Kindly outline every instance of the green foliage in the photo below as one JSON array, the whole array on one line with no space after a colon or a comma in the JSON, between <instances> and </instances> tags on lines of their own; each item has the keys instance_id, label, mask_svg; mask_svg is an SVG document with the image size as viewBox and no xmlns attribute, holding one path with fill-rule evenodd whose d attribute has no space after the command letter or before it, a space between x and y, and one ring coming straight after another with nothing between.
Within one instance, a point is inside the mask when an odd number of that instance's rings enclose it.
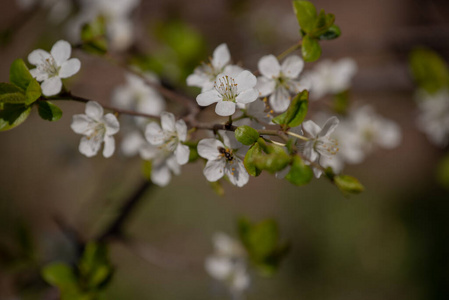
<instances>
[{"instance_id":1,"label":"green foliage","mask_svg":"<svg viewBox=\"0 0 449 300\"><path fill-rule=\"evenodd\" d=\"M32 108L22 104L4 103L0 111L0 131L5 131L16 127L24 122L28 117Z\"/></svg>"},{"instance_id":2,"label":"green foliage","mask_svg":"<svg viewBox=\"0 0 449 300\"><path fill-rule=\"evenodd\" d=\"M308 62L312 62L315 61L320 58L321 54L321 47L317 39L313 38L309 37L311 36L305 35L302 41L302 49L301 47L302 54L304 61Z\"/></svg>"},{"instance_id":3,"label":"green foliage","mask_svg":"<svg viewBox=\"0 0 449 300\"><path fill-rule=\"evenodd\" d=\"M38 106L38 112L41 118L45 120L51 121L55 121L59 120L62 116L63 113L61 109L57 106L48 101L39 101Z\"/></svg>"},{"instance_id":4,"label":"green foliage","mask_svg":"<svg viewBox=\"0 0 449 300\"><path fill-rule=\"evenodd\" d=\"M256 177L260 175L262 171L262 170L258 169L254 163L254 157L257 157L263 154L261 146L257 143L256 143L249 149L245 156L244 161L244 165L248 173L252 176Z\"/></svg>"},{"instance_id":5,"label":"green foliage","mask_svg":"<svg viewBox=\"0 0 449 300\"><path fill-rule=\"evenodd\" d=\"M310 2L309 1L305 1L295 0L294 2L293 0L293 5L294 11L301 29L305 31L306 32L310 32L314 30L317 16L316 17L317 14L315 6Z\"/></svg>"},{"instance_id":6,"label":"green foliage","mask_svg":"<svg viewBox=\"0 0 449 300\"><path fill-rule=\"evenodd\" d=\"M106 36L106 23L104 17L100 16L91 22L84 25L81 30L81 39L83 43L82 46L84 50L94 54L98 54L101 55L107 53L108 49L108 44Z\"/></svg>"},{"instance_id":7,"label":"green foliage","mask_svg":"<svg viewBox=\"0 0 449 300\"><path fill-rule=\"evenodd\" d=\"M287 174L285 178L292 183L298 186L301 186L306 184L310 182L313 177L313 172L309 166L304 163L302 159L298 156L294 156L289 173Z\"/></svg>"},{"instance_id":8,"label":"green foliage","mask_svg":"<svg viewBox=\"0 0 449 300\"><path fill-rule=\"evenodd\" d=\"M224 196L225 192L224 187L223 189L221 182L219 181L215 181L217 182L209 182L210 187L212 188L215 193L219 196Z\"/></svg>"},{"instance_id":9,"label":"green foliage","mask_svg":"<svg viewBox=\"0 0 449 300\"><path fill-rule=\"evenodd\" d=\"M72 267L64 263L56 262L48 265L43 268L41 273L44 280L53 286L58 287L62 293L70 293L77 290L77 278L73 271Z\"/></svg>"},{"instance_id":10,"label":"green foliage","mask_svg":"<svg viewBox=\"0 0 449 300\"><path fill-rule=\"evenodd\" d=\"M333 108L336 113L344 115L347 113L349 107L350 101L349 92L348 90L335 94L333 104Z\"/></svg>"},{"instance_id":11,"label":"green foliage","mask_svg":"<svg viewBox=\"0 0 449 300\"><path fill-rule=\"evenodd\" d=\"M344 193L356 194L361 193L364 189L363 185L355 178L351 176L347 175L338 175L334 177L334 181L337 187Z\"/></svg>"},{"instance_id":12,"label":"green foliage","mask_svg":"<svg viewBox=\"0 0 449 300\"><path fill-rule=\"evenodd\" d=\"M319 37L320 40L331 40L337 38L341 35L341 31L339 27L338 26L334 24L335 25L330 26L326 32L322 33Z\"/></svg>"},{"instance_id":13,"label":"green foliage","mask_svg":"<svg viewBox=\"0 0 449 300\"><path fill-rule=\"evenodd\" d=\"M437 170L437 179L440 185L448 189L449 189L449 154L448 154L439 162Z\"/></svg>"},{"instance_id":14,"label":"green foliage","mask_svg":"<svg viewBox=\"0 0 449 300\"><path fill-rule=\"evenodd\" d=\"M22 59L16 59L12 64L10 68L10 82L21 88L24 91L26 91L30 82L30 81L35 80L34 79L30 73L26 65Z\"/></svg>"},{"instance_id":15,"label":"green foliage","mask_svg":"<svg viewBox=\"0 0 449 300\"><path fill-rule=\"evenodd\" d=\"M276 272L282 260L288 252L289 248L289 243L281 243L279 240L279 230L276 221L271 219L256 223L252 223L246 219L243 218L239 220L238 225L239 236L241 241L248 253L250 261L256 266L262 275L269 276Z\"/></svg>"},{"instance_id":16,"label":"green foliage","mask_svg":"<svg viewBox=\"0 0 449 300\"><path fill-rule=\"evenodd\" d=\"M293 98L289 107L286 112L276 117L272 121L277 124L284 125L290 127L295 127L300 125L304 120L306 116L308 109L308 98L309 94L307 90L304 90Z\"/></svg>"},{"instance_id":17,"label":"green foliage","mask_svg":"<svg viewBox=\"0 0 449 300\"><path fill-rule=\"evenodd\" d=\"M244 145L251 145L258 141L259 135L259 134L256 130L249 126L245 125L238 127L235 131L235 137L238 141Z\"/></svg>"},{"instance_id":18,"label":"green foliage","mask_svg":"<svg viewBox=\"0 0 449 300\"><path fill-rule=\"evenodd\" d=\"M190 150L189 157L189 163L194 162L200 157L198 153L197 147L198 143L199 142L195 142L187 141L183 143L188 146Z\"/></svg>"},{"instance_id":19,"label":"green foliage","mask_svg":"<svg viewBox=\"0 0 449 300\"><path fill-rule=\"evenodd\" d=\"M443 88L447 88L449 85L449 71L445 62L436 52L426 48L417 48L411 52L409 59L409 63L412 75L417 85L423 89L430 93L434 93Z\"/></svg>"},{"instance_id":20,"label":"green foliage","mask_svg":"<svg viewBox=\"0 0 449 300\"><path fill-rule=\"evenodd\" d=\"M142 164L142 172L145 178L151 181L152 163L151 161L144 160Z\"/></svg>"},{"instance_id":21,"label":"green foliage","mask_svg":"<svg viewBox=\"0 0 449 300\"><path fill-rule=\"evenodd\" d=\"M10 83L0 83L0 103L24 103L28 100L27 99L22 89L15 85Z\"/></svg>"},{"instance_id":22,"label":"green foliage","mask_svg":"<svg viewBox=\"0 0 449 300\"><path fill-rule=\"evenodd\" d=\"M30 105L36 101L41 97L42 93L40 84L34 78L32 79L31 79L26 90L26 100L25 104L28 105Z\"/></svg>"},{"instance_id":23,"label":"green foliage","mask_svg":"<svg viewBox=\"0 0 449 300\"><path fill-rule=\"evenodd\" d=\"M255 176L259 175L261 170L266 170L271 173L277 172L283 169L290 163L291 159L289 155L285 152L284 148L276 145L271 144L267 144L263 138L259 138L257 142L258 146L251 151L249 156L247 153L245 166L251 175Z\"/></svg>"}]
</instances>

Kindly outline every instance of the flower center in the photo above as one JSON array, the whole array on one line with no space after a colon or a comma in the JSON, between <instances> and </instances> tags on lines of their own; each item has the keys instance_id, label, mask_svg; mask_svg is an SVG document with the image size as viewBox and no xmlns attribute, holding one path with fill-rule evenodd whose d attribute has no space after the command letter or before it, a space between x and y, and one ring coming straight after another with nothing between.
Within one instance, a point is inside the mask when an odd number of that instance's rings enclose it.
<instances>
[{"instance_id":1,"label":"flower center","mask_svg":"<svg viewBox=\"0 0 449 300\"><path fill-rule=\"evenodd\" d=\"M218 150L220 152L220 156L223 157L225 157L228 162L232 162L234 158L233 154L231 149L223 148L224 147L219 147Z\"/></svg>"},{"instance_id":2,"label":"flower center","mask_svg":"<svg viewBox=\"0 0 449 300\"><path fill-rule=\"evenodd\" d=\"M222 95L223 99L223 101L230 101L235 102L236 100L235 99L237 95L237 84L236 84L234 79L233 78L226 75L220 78L216 81L214 83L214 88Z\"/></svg>"},{"instance_id":3,"label":"flower center","mask_svg":"<svg viewBox=\"0 0 449 300\"><path fill-rule=\"evenodd\" d=\"M59 72L59 68L54 58L50 55L49 57L45 59L42 56L41 62L38 66L37 68L42 72L46 73L51 77L57 76Z\"/></svg>"},{"instance_id":4,"label":"flower center","mask_svg":"<svg viewBox=\"0 0 449 300\"><path fill-rule=\"evenodd\" d=\"M173 134L168 134L165 139L165 143L159 146L159 150L160 149L167 153L173 153L175 150L179 142L178 137L176 134L172 133Z\"/></svg>"},{"instance_id":5,"label":"flower center","mask_svg":"<svg viewBox=\"0 0 449 300\"><path fill-rule=\"evenodd\" d=\"M93 130L91 134L87 137L89 140L93 140L95 142L100 142L102 141L104 137L106 132L106 128L104 124L102 123L97 123L93 128Z\"/></svg>"},{"instance_id":6,"label":"flower center","mask_svg":"<svg viewBox=\"0 0 449 300\"><path fill-rule=\"evenodd\" d=\"M334 139L329 138L325 137L327 138L321 138L316 140L314 144L314 150L322 155L328 156L329 157L335 155L339 150L338 145L338 141Z\"/></svg>"}]
</instances>

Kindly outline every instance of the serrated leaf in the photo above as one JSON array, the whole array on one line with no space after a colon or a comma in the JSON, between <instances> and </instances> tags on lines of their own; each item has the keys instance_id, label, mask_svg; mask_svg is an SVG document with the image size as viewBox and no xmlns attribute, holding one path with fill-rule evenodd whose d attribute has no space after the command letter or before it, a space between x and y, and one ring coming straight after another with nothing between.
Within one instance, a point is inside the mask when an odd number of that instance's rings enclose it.
<instances>
[{"instance_id":1,"label":"serrated leaf","mask_svg":"<svg viewBox=\"0 0 449 300\"><path fill-rule=\"evenodd\" d=\"M258 141L259 136L259 133L253 128L249 126L245 125L241 126L239 126L235 131L235 137L238 141L244 145L251 145Z\"/></svg>"},{"instance_id":2,"label":"serrated leaf","mask_svg":"<svg viewBox=\"0 0 449 300\"><path fill-rule=\"evenodd\" d=\"M302 48L301 48L304 61L308 62L312 62L318 60L321 55L321 48L317 39L311 37L307 35L303 38L302 43Z\"/></svg>"},{"instance_id":3,"label":"serrated leaf","mask_svg":"<svg viewBox=\"0 0 449 300\"><path fill-rule=\"evenodd\" d=\"M16 59L12 64L10 68L10 82L21 88L24 91L26 91L28 86L30 82L33 78L28 69L25 63L22 59Z\"/></svg>"},{"instance_id":4,"label":"serrated leaf","mask_svg":"<svg viewBox=\"0 0 449 300\"><path fill-rule=\"evenodd\" d=\"M255 166L253 159L253 157L257 157L257 156L262 154L262 149L258 143L256 143L249 149L245 156L244 160L244 164L245 168L250 175L256 177L260 175L262 171Z\"/></svg>"},{"instance_id":5,"label":"serrated leaf","mask_svg":"<svg viewBox=\"0 0 449 300\"><path fill-rule=\"evenodd\" d=\"M26 105L30 105L36 101L42 94L41 87L39 83L38 83L35 78L31 79L26 90Z\"/></svg>"},{"instance_id":6,"label":"serrated leaf","mask_svg":"<svg viewBox=\"0 0 449 300\"><path fill-rule=\"evenodd\" d=\"M0 103L25 103L26 101L26 97L22 89L17 86L13 84L7 83L0 83Z\"/></svg>"},{"instance_id":7,"label":"serrated leaf","mask_svg":"<svg viewBox=\"0 0 449 300\"><path fill-rule=\"evenodd\" d=\"M38 104L38 112L41 118L45 120L51 121L55 121L59 120L62 116L63 113L61 109L57 106L48 101L40 101Z\"/></svg>"},{"instance_id":8,"label":"serrated leaf","mask_svg":"<svg viewBox=\"0 0 449 300\"><path fill-rule=\"evenodd\" d=\"M309 166L304 163L302 159L298 156L294 156L289 173L287 174L285 178L290 182L295 185L300 186L304 185L310 182L313 177L313 172Z\"/></svg>"},{"instance_id":9,"label":"serrated leaf","mask_svg":"<svg viewBox=\"0 0 449 300\"><path fill-rule=\"evenodd\" d=\"M321 40L331 40L337 38L341 35L341 31L339 27L338 26L334 24L325 32L320 35L319 38Z\"/></svg>"},{"instance_id":10,"label":"serrated leaf","mask_svg":"<svg viewBox=\"0 0 449 300\"><path fill-rule=\"evenodd\" d=\"M0 111L0 131L4 131L12 129L16 127L25 121L28 117L30 113L31 108L23 104L4 103L2 108Z\"/></svg>"},{"instance_id":11,"label":"serrated leaf","mask_svg":"<svg viewBox=\"0 0 449 300\"><path fill-rule=\"evenodd\" d=\"M63 291L77 290L77 279L72 269L69 265L63 263L55 262L57 263L52 263L44 267L41 272L43 278L47 282L53 286L57 287Z\"/></svg>"},{"instance_id":12,"label":"serrated leaf","mask_svg":"<svg viewBox=\"0 0 449 300\"><path fill-rule=\"evenodd\" d=\"M347 175L335 175L333 179L336 185L342 192L347 193L357 194L363 191L364 189L363 185L355 178L351 176Z\"/></svg>"},{"instance_id":13,"label":"serrated leaf","mask_svg":"<svg viewBox=\"0 0 449 300\"><path fill-rule=\"evenodd\" d=\"M294 0L293 5L294 11L301 29L305 31L305 32L309 32L313 30L315 28L315 24L317 16L316 9L314 5L311 2L307 1Z\"/></svg>"}]
</instances>

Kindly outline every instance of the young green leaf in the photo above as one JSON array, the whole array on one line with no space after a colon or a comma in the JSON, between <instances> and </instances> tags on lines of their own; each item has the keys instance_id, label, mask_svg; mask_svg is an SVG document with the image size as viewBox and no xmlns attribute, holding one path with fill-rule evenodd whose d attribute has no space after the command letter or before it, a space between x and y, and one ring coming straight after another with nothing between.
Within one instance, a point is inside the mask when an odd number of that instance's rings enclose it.
<instances>
[{"instance_id":1,"label":"young green leaf","mask_svg":"<svg viewBox=\"0 0 449 300\"><path fill-rule=\"evenodd\" d=\"M99 16L93 21L84 25L81 30L81 39L83 42L83 48L87 51L92 53L101 55L106 53L108 49L108 45L106 37L106 25L104 17Z\"/></svg>"},{"instance_id":2,"label":"young green leaf","mask_svg":"<svg viewBox=\"0 0 449 300\"><path fill-rule=\"evenodd\" d=\"M28 69L25 63L22 59L16 59L12 64L10 68L10 82L21 88L24 91L26 91L30 82L33 78Z\"/></svg>"},{"instance_id":3,"label":"young green leaf","mask_svg":"<svg viewBox=\"0 0 449 300\"><path fill-rule=\"evenodd\" d=\"M235 131L235 137L238 141L244 145L251 145L258 141L258 137L259 139L259 134L256 130L249 126L245 125L238 127Z\"/></svg>"},{"instance_id":4,"label":"young green leaf","mask_svg":"<svg viewBox=\"0 0 449 300\"><path fill-rule=\"evenodd\" d=\"M420 88L424 89L430 93L434 93L443 88L447 88L449 85L449 71L445 62L437 53L429 49L423 48L418 48L411 52L410 57L410 68L414 79Z\"/></svg>"},{"instance_id":5,"label":"young green leaf","mask_svg":"<svg viewBox=\"0 0 449 300\"><path fill-rule=\"evenodd\" d=\"M286 112L274 118L272 121L277 124L282 125L286 125L290 127L294 127L298 126L303 122L308 110L308 96L309 94L307 90L305 90L295 96Z\"/></svg>"},{"instance_id":6,"label":"young green leaf","mask_svg":"<svg viewBox=\"0 0 449 300\"><path fill-rule=\"evenodd\" d=\"M337 38L341 35L341 31L339 27L338 26L334 24L328 28L328 30L321 34L319 37L320 40L331 40Z\"/></svg>"},{"instance_id":7,"label":"young green leaf","mask_svg":"<svg viewBox=\"0 0 449 300\"><path fill-rule=\"evenodd\" d=\"M146 179L151 181L152 163L151 161L144 160L142 164L142 172L144 176Z\"/></svg>"},{"instance_id":8,"label":"young green leaf","mask_svg":"<svg viewBox=\"0 0 449 300\"><path fill-rule=\"evenodd\" d=\"M40 101L38 104L38 112L41 118L45 120L51 121L55 121L59 120L62 116L63 113L61 109L57 106L48 101Z\"/></svg>"},{"instance_id":9,"label":"young green leaf","mask_svg":"<svg viewBox=\"0 0 449 300\"><path fill-rule=\"evenodd\" d=\"M357 194L363 191L364 189L363 185L355 178L351 176L347 175L337 175L333 178L336 185L342 192L347 193Z\"/></svg>"},{"instance_id":10,"label":"young green leaf","mask_svg":"<svg viewBox=\"0 0 449 300\"><path fill-rule=\"evenodd\" d=\"M308 33L314 29L317 16L316 9L314 5L310 2L308 1L294 0L293 5L294 11L301 29Z\"/></svg>"},{"instance_id":11,"label":"young green leaf","mask_svg":"<svg viewBox=\"0 0 449 300\"><path fill-rule=\"evenodd\" d=\"M225 192L224 187L223 189L221 182L219 181L215 181L217 182L209 182L209 184L215 193L219 196L224 196Z\"/></svg>"},{"instance_id":12,"label":"young green leaf","mask_svg":"<svg viewBox=\"0 0 449 300\"><path fill-rule=\"evenodd\" d=\"M31 79L28 86L26 90L26 100L25 104L28 105L30 105L36 101L42 94L41 88L39 83L34 79L35 78Z\"/></svg>"},{"instance_id":13,"label":"young green leaf","mask_svg":"<svg viewBox=\"0 0 449 300\"><path fill-rule=\"evenodd\" d=\"M328 30L333 24L335 20L335 16L332 14L326 14L322 9L316 20L315 27L313 31L309 33L309 36L316 38L320 37L323 34L328 31Z\"/></svg>"},{"instance_id":14,"label":"young green leaf","mask_svg":"<svg viewBox=\"0 0 449 300\"><path fill-rule=\"evenodd\" d=\"M16 127L25 121L28 117L32 108L22 104L3 103L3 107L0 111L0 131L5 131Z\"/></svg>"},{"instance_id":15,"label":"young green leaf","mask_svg":"<svg viewBox=\"0 0 449 300\"><path fill-rule=\"evenodd\" d=\"M0 103L25 103L27 99L22 89L17 86L13 84L7 83L0 83Z\"/></svg>"},{"instance_id":16,"label":"young green leaf","mask_svg":"<svg viewBox=\"0 0 449 300\"><path fill-rule=\"evenodd\" d=\"M60 263L52 263L44 267L41 272L43 278L47 282L53 286L57 287L63 291L77 290L77 279L71 267L64 263Z\"/></svg>"},{"instance_id":17,"label":"young green leaf","mask_svg":"<svg viewBox=\"0 0 449 300\"><path fill-rule=\"evenodd\" d=\"M303 38L302 43L302 53L303 59L307 62L312 62L318 60L321 55L321 48L317 39L311 37L307 35Z\"/></svg>"},{"instance_id":18,"label":"young green leaf","mask_svg":"<svg viewBox=\"0 0 449 300\"><path fill-rule=\"evenodd\" d=\"M313 172L309 166L304 163L302 159L298 156L295 156L292 163L291 168L289 172L286 176L286 179L292 183L296 185L301 186L306 184L310 182L313 177Z\"/></svg>"},{"instance_id":19,"label":"young green leaf","mask_svg":"<svg viewBox=\"0 0 449 300\"><path fill-rule=\"evenodd\" d=\"M275 145L269 145L259 139L258 144L265 153L252 153L252 162L257 169L262 170L266 170L271 173L277 172L285 168L290 162L291 158L285 151L282 147Z\"/></svg>"},{"instance_id":20,"label":"young green leaf","mask_svg":"<svg viewBox=\"0 0 449 300\"><path fill-rule=\"evenodd\" d=\"M245 156L244 161L244 165L248 173L252 176L256 177L260 175L262 171L255 166L253 158L262 155L262 150L261 146L257 143L250 148Z\"/></svg>"}]
</instances>

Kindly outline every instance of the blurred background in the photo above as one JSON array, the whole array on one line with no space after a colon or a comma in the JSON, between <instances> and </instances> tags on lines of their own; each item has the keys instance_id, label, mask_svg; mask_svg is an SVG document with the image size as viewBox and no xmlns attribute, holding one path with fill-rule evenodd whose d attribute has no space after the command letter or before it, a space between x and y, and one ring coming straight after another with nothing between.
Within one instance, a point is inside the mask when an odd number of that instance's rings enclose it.
<instances>
[{"instance_id":1,"label":"blurred background","mask_svg":"<svg viewBox=\"0 0 449 300\"><path fill-rule=\"evenodd\" d=\"M211 236L219 230L236 237L236 220L243 215L256 222L271 217L278 221L282 239L291 241L292 249L273 278L266 279L254 275L246 299L427 299L449 299L449 192L436 181L438 163L448 150L434 146L416 126L417 107L414 98L415 87L409 71L408 55L416 46L424 45L436 51L447 61L449 57L449 2L442 0L347 0L343 1L315 0L316 7L334 14L343 34L337 40L321 43L323 50L322 59L354 58L359 67L351 91L351 100L373 105L379 114L396 122L402 129L402 143L393 150L377 150L361 164L346 167L345 172L358 178L367 189L362 194L346 198L325 179L316 180L304 187L297 187L264 173L241 188L224 183L225 196L218 196L204 178L200 161L183 167L181 176L175 176L167 188L151 188L126 225L126 233L150 246L138 253L118 242L111 245L111 259L117 271L107 291L106 299L229 299L228 293L208 276L204 269L204 258L213 251ZM55 260L70 260L74 251L55 220L62 220L75 228L86 238L96 235L114 215L117 207L142 181L141 159L126 158L118 153L108 160L99 155L88 160L78 152L79 137L70 128L72 114L84 112L84 105L70 102L58 102L65 113L60 121L53 123L41 120L34 110L25 123L13 130L0 133L0 299L51 299L48 286L39 278L38 267ZM199 62L207 59L218 44L227 43L234 60L255 71L260 56L280 53L299 40L298 25L289 0L143 0L132 14L136 42L124 55L159 74L168 85L179 86L194 98L198 90L185 88L185 79ZM0 0L0 29L13 29L0 48L0 82L8 81L9 66L15 58L25 58L35 48L49 49L54 42L64 37L67 23L50 23L45 9L24 10L13 0ZM81 72L66 83L75 94L109 105L112 89L125 81L124 72L101 58L74 51L73 56L82 60Z\"/></svg>"}]
</instances>

